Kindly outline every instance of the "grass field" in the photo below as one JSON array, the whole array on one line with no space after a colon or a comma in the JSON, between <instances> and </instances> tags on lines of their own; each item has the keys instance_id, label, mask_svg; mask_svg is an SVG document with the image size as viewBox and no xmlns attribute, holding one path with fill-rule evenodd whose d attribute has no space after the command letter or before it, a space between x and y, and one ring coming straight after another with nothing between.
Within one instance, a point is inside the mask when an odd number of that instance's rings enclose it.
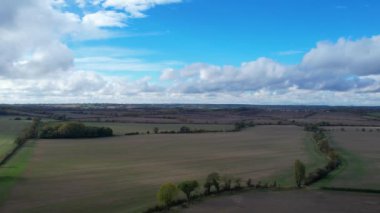
<instances>
[{"instance_id":1,"label":"grass field","mask_svg":"<svg viewBox=\"0 0 380 213\"><path fill-rule=\"evenodd\" d=\"M319 186L342 187L353 188L376 189L380 189L380 134L375 128L366 128L366 132L362 132L362 128L346 127L344 131L340 131L338 127L333 131L331 133L333 141L339 152L343 157L344 163L342 168L332 174L332 178L327 179L318 184Z\"/></svg>"},{"instance_id":2,"label":"grass field","mask_svg":"<svg viewBox=\"0 0 380 213\"><path fill-rule=\"evenodd\" d=\"M148 131L153 134L155 127L159 128L159 131L178 131L182 126L186 126L193 130L197 130L201 129L211 131L222 131L233 130L234 126L233 125L211 124L153 124L145 123L147 124L141 123L121 123L101 122L87 122L86 125L100 127L109 127L113 129L115 135L122 135L133 132L145 133Z\"/></svg>"},{"instance_id":3,"label":"grass field","mask_svg":"<svg viewBox=\"0 0 380 213\"><path fill-rule=\"evenodd\" d=\"M254 212L257 213L277 212L286 213L303 212L314 213L327 212L356 213L361 212L372 213L376 213L380 212L380 196L377 194L358 193L346 192L317 191L300 190L296 191L266 191L268 192L257 191L234 195L208 199L183 211L185 213L198 213L221 212L248 213Z\"/></svg>"},{"instance_id":4,"label":"grass field","mask_svg":"<svg viewBox=\"0 0 380 213\"><path fill-rule=\"evenodd\" d=\"M23 146L23 148L18 151L16 155L9 161L7 163L5 166L0 167L0 203L3 203L8 197L11 189L21 178L21 176L27 166L28 161L33 151L34 143L32 142L28 142L27 144Z\"/></svg>"},{"instance_id":5,"label":"grass field","mask_svg":"<svg viewBox=\"0 0 380 213\"><path fill-rule=\"evenodd\" d=\"M11 116L0 116L0 158L1 160L4 156L6 154L15 146L14 141L15 139L22 130L27 127L27 126L30 122L31 121L21 120L14 120L15 117Z\"/></svg>"},{"instance_id":6,"label":"grass field","mask_svg":"<svg viewBox=\"0 0 380 213\"><path fill-rule=\"evenodd\" d=\"M167 182L177 182L188 179L203 180L209 173L215 171L225 174L229 174L244 178L253 178L254 182L270 179L280 174L287 174L292 168L294 160L298 158L308 163L312 160L305 150L305 132L300 128L292 126L259 126L245 131L233 133L216 133L180 135L151 135L105 138L86 140L41 140L37 142L27 170L12 191L11 196L2 207L1 212L139 212L155 203L155 195L160 185Z\"/></svg>"}]
</instances>

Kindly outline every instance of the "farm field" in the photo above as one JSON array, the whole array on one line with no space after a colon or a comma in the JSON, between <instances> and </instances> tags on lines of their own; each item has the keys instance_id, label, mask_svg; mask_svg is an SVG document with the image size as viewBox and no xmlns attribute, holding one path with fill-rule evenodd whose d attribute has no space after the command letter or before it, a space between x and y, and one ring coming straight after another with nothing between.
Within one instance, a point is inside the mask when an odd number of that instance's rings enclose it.
<instances>
[{"instance_id":1,"label":"farm field","mask_svg":"<svg viewBox=\"0 0 380 213\"><path fill-rule=\"evenodd\" d=\"M201 181L210 173L216 171L222 174L228 174L243 178L252 178L254 182L266 180L287 172L292 169L294 160L298 158L306 162L311 163L304 144L305 133L301 128L293 126L259 126L241 132L231 133L214 133L181 135L149 135L77 140L40 140L36 142L35 149L28 166L27 170L13 189L9 198L2 206L1 212L78 212L139 212L156 203L155 196L160 185L167 182L177 182L189 179L196 179ZM292 174L287 178L292 179Z\"/></svg>"},{"instance_id":2,"label":"farm field","mask_svg":"<svg viewBox=\"0 0 380 213\"><path fill-rule=\"evenodd\" d=\"M183 211L185 213L197 213L220 212L248 213L253 212L259 213L276 212L288 213L301 212L315 213L326 212L334 212L355 213L359 212L374 213L380 212L380 196L377 194L355 193L349 192L322 191L316 191L301 190L297 191L269 191L265 192L261 191L249 192L241 194L216 198L212 198L193 206Z\"/></svg>"},{"instance_id":3,"label":"farm field","mask_svg":"<svg viewBox=\"0 0 380 213\"><path fill-rule=\"evenodd\" d=\"M340 128L332 128L336 130L331 132L333 141L338 148L338 150L344 158L344 167L337 172L331 180L327 179L318 184L333 187L361 188L368 189L375 189L380 190L380 139L380 131L376 130L380 128L370 127L365 128L365 131L358 127L344 127L345 131L341 131Z\"/></svg>"},{"instance_id":4,"label":"farm field","mask_svg":"<svg viewBox=\"0 0 380 213\"><path fill-rule=\"evenodd\" d=\"M123 135L127 133L137 132L141 133L145 133L148 131L153 134L155 127L159 128L159 131L178 131L182 126L186 126L193 130L197 130L201 129L209 131L226 131L235 129L233 125L213 124L162 124L140 123L122 123L102 122L86 122L85 124L89 126L102 127L109 127L113 129L115 135Z\"/></svg>"},{"instance_id":5,"label":"farm field","mask_svg":"<svg viewBox=\"0 0 380 213\"><path fill-rule=\"evenodd\" d=\"M28 125L29 121L23 120L14 120L15 117L11 116L0 116L0 159L2 159L6 153L8 153L14 146L14 141L18 134Z\"/></svg>"}]
</instances>

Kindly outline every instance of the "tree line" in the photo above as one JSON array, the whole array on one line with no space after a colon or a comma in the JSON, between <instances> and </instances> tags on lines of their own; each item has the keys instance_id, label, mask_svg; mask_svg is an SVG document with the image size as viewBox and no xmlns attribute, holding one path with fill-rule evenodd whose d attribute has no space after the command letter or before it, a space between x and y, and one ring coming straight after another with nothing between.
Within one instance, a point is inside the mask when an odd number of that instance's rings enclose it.
<instances>
[{"instance_id":1,"label":"tree line","mask_svg":"<svg viewBox=\"0 0 380 213\"><path fill-rule=\"evenodd\" d=\"M87 126L81 123L75 122L64 122L66 123L54 124L56 125L49 124L45 124L40 130L38 134L39 139L40 138L46 139L67 138L89 138L104 137L108 137L113 136L113 131L111 128L105 127L97 127Z\"/></svg>"},{"instance_id":2,"label":"tree line","mask_svg":"<svg viewBox=\"0 0 380 213\"><path fill-rule=\"evenodd\" d=\"M164 211L169 209L172 207L187 203L197 199L198 200L211 195L220 194L226 192L230 192L239 191L245 188L248 189L260 189L279 188L275 180L272 184L262 184L260 181L256 184L252 183L252 179L247 179L243 185L243 179L229 175L221 175L217 172L213 172L208 175L205 180L202 186L198 181L194 180L188 180L181 182L177 185L173 183L162 184L157 194L157 198L158 204L155 206L146 210L145 213L158 212ZM180 194L183 193L187 199L180 199Z\"/></svg>"},{"instance_id":3,"label":"tree line","mask_svg":"<svg viewBox=\"0 0 380 213\"><path fill-rule=\"evenodd\" d=\"M10 152L5 155L3 159L0 160L0 165L2 165L6 163L29 139L37 138L39 126L41 125L41 123L40 119L36 118L35 117L32 121L31 125L23 130L16 138L14 141L15 145L15 146Z\"/></svg>"},{"instance_id":4,"label":"tree line","mask_svg":"<svg viewBox=\"0 0 380 213\"><path fill-rule=\"evenodd\" d=\"M294 164L296 185L299 187L312 185L314 183L324 178L331 172L338 168L342 163L340 155L337 152L329 143L329 139L324 130L319 127L319 125L306 125L305 130L313 133L312 137L318 148L321 153L325 155L329 162L322 168L318 168L306 175L306 171L305 166L300 160L296 160Z\"/></svg>"}]
</instances>

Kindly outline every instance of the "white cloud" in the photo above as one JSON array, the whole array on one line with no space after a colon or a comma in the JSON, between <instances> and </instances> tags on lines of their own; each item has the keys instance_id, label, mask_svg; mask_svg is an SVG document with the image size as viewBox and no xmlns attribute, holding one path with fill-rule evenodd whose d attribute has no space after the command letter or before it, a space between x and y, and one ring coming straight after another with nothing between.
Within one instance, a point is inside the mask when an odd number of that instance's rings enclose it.
<instances>
[{"instance_id":1,"label":"white cloud","mask_svg":"<svg viewBox=\"0 0 380 213\"><path fill-rule=\"evenodd\" d=\"M125 21L127 17L124 13L120 13L113 11L96 11L98 12L87 14L85 15L82 20L85 25L89 25L97 27L124 27L126 26Z\"/></svg>"},{"instance_id":2,"label":"white cloud","mask_svg":"<svg viewBox=\"0 0 380 213\"><path fill-rule=\"evenodd\" d=\"M76 3L80 8L84 8L85 7L87 3L86 0L75 0Z\"/></svg>"},{"instance_id":3,"label":"white cloud","mask_svg":"<svg viewBox=\"0 0 380 213\"><path fill-rule=\"evenodd\" d=\"M102 5L106 8L111 8L122 9L126 11L130 16L130 17L137 18L142 18L146 16L143 12L154 7L158 5L162 5L182 2L182 0L106 0Z\"/></svg>"},{"instance_id":4,"label":"white cloud","mask_svg":"<svg viewBox=\"0 0 380 213\"><path fill-rule=\"evenodd\" d=\"M380 76L380 36L374 36L374 37L355 40L339 39L336 43L326 42L319 42L316 47L307 52L300 64L292 66L281 64L267 58L260 58L255 61L244 63L240 67L228 66L218 66L198 63L187 66L179 70L171 70L163 72L161 78L166 80L171 79L174 85L171 89L173 91L179 91L185 94L190 93L237 92L254 92L260 90L279 91L293 87L300 89L315 91L350 91L354 92L371 91L376 91L380 84L379 78L373 76Z\"/></svg>"},{"instance_id":5,"label":"white cloud","mask_svg":"<svg viewBox=\"0 0 380 213\"><path fill-rule=\"evenodd\" d=\"M76 58L75 61L76 68L87 70L100 71L106 72L109 71L132 72L147 71L159 71L164 69L170 66L178 66L183 64L177 61L165 61L151 62L145 61L141 59L135 58L122 58L102 56L94 56L92 57L88 57Z\"/></svg>"},{"instance_id":6,"label":"white cloud","mask_svg":"<svg viewBox=\"0 0 380 213\"><path fill-rule=\"evenodd\" d=\"M2 9L11 12L7 13L0 13L0 43L0 76L13 76L23 77L50 72L63 71L67 70L73 65L73 59L70 50L61 41L62 36L70 33L76 30L80 21L79 17L74 14L66 12L60 12L52 7L49 0L24 0L15 2L13 1L5 0L2 5Z\"/></svg>"}]
</instances>

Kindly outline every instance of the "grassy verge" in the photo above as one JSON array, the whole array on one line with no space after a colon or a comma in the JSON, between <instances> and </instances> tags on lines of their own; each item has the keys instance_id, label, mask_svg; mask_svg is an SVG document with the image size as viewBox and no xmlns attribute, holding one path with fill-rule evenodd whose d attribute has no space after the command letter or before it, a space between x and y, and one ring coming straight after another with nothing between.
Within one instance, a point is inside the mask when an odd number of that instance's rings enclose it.
<instances>
[{"instance_id":1,"label":"grassy verge","mask_svg":"<svg viewBox=\"0 0 380 213\"><path fill-rule=\"evenodd\" d=\"M14 185L20 178L21 175L26 168L28 160L30 157L32 153L35 142L28 142L28 143L24 145L12 159L5 165L1 167L0 168L0 205L2 205L9 195L11 189Z\"/></svg>"},{"instance_id":2,"label":"grassy verge","mask_svg":"<svg viewBox=\"0 0 380 213\"><path fill-rule=\"evenodd\" d=\"M321 153L316 144L313 140L312 137L311 133L307 133L307 134L304 139L304 149L307 154L308 154L308 158L306 162L307 173L312 171L318 168L323 167L328 162L325 156ZM272 177L262 180L262 183L268 183L272 184L275 180L279 186L287 188L291 188L295 186L294 177L294 170L293 165L289 165L289 168L283 170L277 174Z\"/></svg>"},{"instance_id":3,"label":"grassy verge","mask_svg":"<svg viewBox=\"0 0 380 213\"><path fill-rule=\"evenodd\" d=\"M308 162L306 162L306 173L308 173L318 168L320 168L322 167L328 162L326 157L324 155L319 149L317 145L313 139L312 140L312 135L311 133L307 133L307 135L305 138L304 142L305 150L308 154L309 158Z\"/></svg>"},{"instance_id":4,"label":"grassy verge","mask_svg":"<svg viewBox=\"0 0 380 213\"><path fill-rule=\"evenodd\" d=\"M333 185L333 180L344 172L346 177L350 177L350 181L354 182L364 176L366 171L366 167L364 162L363 162L361 158L351 152L348 151L341 148L338 148L337 150L341 156L342 160L342 162L341 166L332 172L325 178L318 182L314 184L314 186L322 188L323 187L329 187Z\"/></svg>"}]
</instances>

